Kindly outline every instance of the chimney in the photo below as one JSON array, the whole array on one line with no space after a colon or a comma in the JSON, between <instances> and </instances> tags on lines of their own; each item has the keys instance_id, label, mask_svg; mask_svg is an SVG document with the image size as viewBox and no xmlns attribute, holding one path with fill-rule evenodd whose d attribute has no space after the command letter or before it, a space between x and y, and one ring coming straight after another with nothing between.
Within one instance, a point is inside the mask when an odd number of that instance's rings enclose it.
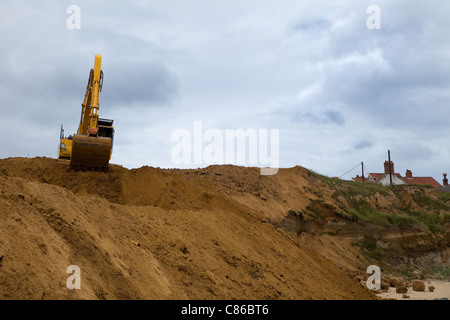
<instances>
[{"instance_id":1,"label":"chimney","mask_svg":"<svg viewBox=\"0 0 450 320\"><path fill-rule=\"evenodd\" d=\"M389 161L385 161L384 164L384 168L385 172L383 173L388 174L390 173L389 168ZM391 173L393 174L395 173L394 168L394 164L391 160L390 164L391 168Z\"/></svg>"},{"instance_id":2,"label":"chimney","mask_svg":"<svg viewBox=\"0 0 450 320\"><path fill-rule=\"evenodd\" d=\"M443 181L443 185L446 186L448 185L447 173L443 173L444 178Z\"/></svg>"},{"instance_id":3,"label":"chimney","mask_svg":"<svg viewBox=\"0 0 450 320\"><path fill-rule=\"evenodd\" d=\"M406 172L406 178L413 178L412 173L412 171L407 169Z\"/></svg>"}]
</instances>

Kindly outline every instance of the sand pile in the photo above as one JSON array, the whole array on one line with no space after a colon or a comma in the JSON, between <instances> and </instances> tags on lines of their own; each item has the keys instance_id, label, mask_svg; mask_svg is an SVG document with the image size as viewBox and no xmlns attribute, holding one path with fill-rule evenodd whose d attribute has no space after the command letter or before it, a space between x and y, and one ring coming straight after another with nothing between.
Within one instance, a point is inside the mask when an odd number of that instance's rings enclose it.
<instances>
[{"instance_id":1,"label":"sand pile","mask_svg":"<svg viewBox=\"0 0 450 320\"><path fill-rule=\"evenodd\" d=\"M273 177L259 176L259 169L228 166L214 166L200 170L165 170L148 167L132 170L113 165L108 173L98 172L67 172L67 163L48 158L9 158L0 161L0 299L370 299L375 298L344 270L345 266L357 270L357 262L344 266L351 260L331 261L316 251L327 245L325 240L297 237L269 223L268 219L282 219L290 206L307 206L317 189L324 187L309 179L305 169L299 167L283 170ZM81 290L70 290L66 288L67 268L72 264L81 268ZM345 252L357 249L345 247ZM311 192L305 191L305 186L311 188Z\"/></svg>"}]
</instances>

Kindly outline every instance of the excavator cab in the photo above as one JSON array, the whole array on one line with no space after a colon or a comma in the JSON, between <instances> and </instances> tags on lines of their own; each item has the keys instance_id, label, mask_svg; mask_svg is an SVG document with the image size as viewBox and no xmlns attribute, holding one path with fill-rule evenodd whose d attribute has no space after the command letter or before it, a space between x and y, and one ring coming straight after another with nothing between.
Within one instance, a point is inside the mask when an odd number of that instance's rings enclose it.
<instances>
[{"instance_id":1,"label":"excavator cab","mask_svg":"<svg viewBox=\"0 0 450 320\"><path fill-rule=\"evenodd\" d=\"M63 125L61 125L60 138L60 142L58 154L58 159L65 159L70 160L72 147L72 141L73 137L72 136L66 137L64 136L64 132Z\"/></svg>"}]
</instances>

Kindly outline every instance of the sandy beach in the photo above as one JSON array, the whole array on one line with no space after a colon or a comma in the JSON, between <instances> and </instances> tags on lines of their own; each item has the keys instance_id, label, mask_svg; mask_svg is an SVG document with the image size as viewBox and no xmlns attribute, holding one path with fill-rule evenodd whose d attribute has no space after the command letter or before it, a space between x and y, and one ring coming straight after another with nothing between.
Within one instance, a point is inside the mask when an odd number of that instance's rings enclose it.
<instances>
[{"instance_id":1,"label":"sandy beach","mask_svg":"<svg viewBox=\"0 0 450 320\"><path fill-rule=\"evenodd\" d=\"M426 286L425 292L415 291L410 287L408 287L408 291L406 294L410 298L403 298L403 293L396 293L396 288L390 287L388 291L383 293L377 294L378 297L387 299L406 300L431 300L443 298L447 298L450 299L450 281L438 280L425 280L424 282ZM433 292L428 291L429 286L434 286L435 288Z\"/></svg>"}]
</instances>

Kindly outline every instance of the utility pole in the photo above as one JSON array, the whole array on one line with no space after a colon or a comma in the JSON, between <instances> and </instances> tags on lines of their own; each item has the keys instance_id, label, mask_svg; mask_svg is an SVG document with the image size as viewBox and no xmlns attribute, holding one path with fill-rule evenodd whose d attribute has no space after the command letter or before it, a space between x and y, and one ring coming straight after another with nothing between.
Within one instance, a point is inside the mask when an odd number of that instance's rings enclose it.
<instances>
[{"instance_id":1,"label":"utility pole","mask_svg":"<svg viewBox=\"0 0 450 320\"><path fill-rule=\"evenodd\" d=\"M364 177L364 164L365 163L361 162L362 170L362 182L364 183L365 178Z\"/></svg>"},{"instance_id":2,"label":"utility pole","mask_svg":"<svg viewBox=\"0 0 450 320\"><path fill-rule=\"evenodd\" d=\"M390 155L390 150L388 150L388 162L389 168L390 182L391 187L393 183L392 180L392 169Z\"/></svg>"}]
</instances>

